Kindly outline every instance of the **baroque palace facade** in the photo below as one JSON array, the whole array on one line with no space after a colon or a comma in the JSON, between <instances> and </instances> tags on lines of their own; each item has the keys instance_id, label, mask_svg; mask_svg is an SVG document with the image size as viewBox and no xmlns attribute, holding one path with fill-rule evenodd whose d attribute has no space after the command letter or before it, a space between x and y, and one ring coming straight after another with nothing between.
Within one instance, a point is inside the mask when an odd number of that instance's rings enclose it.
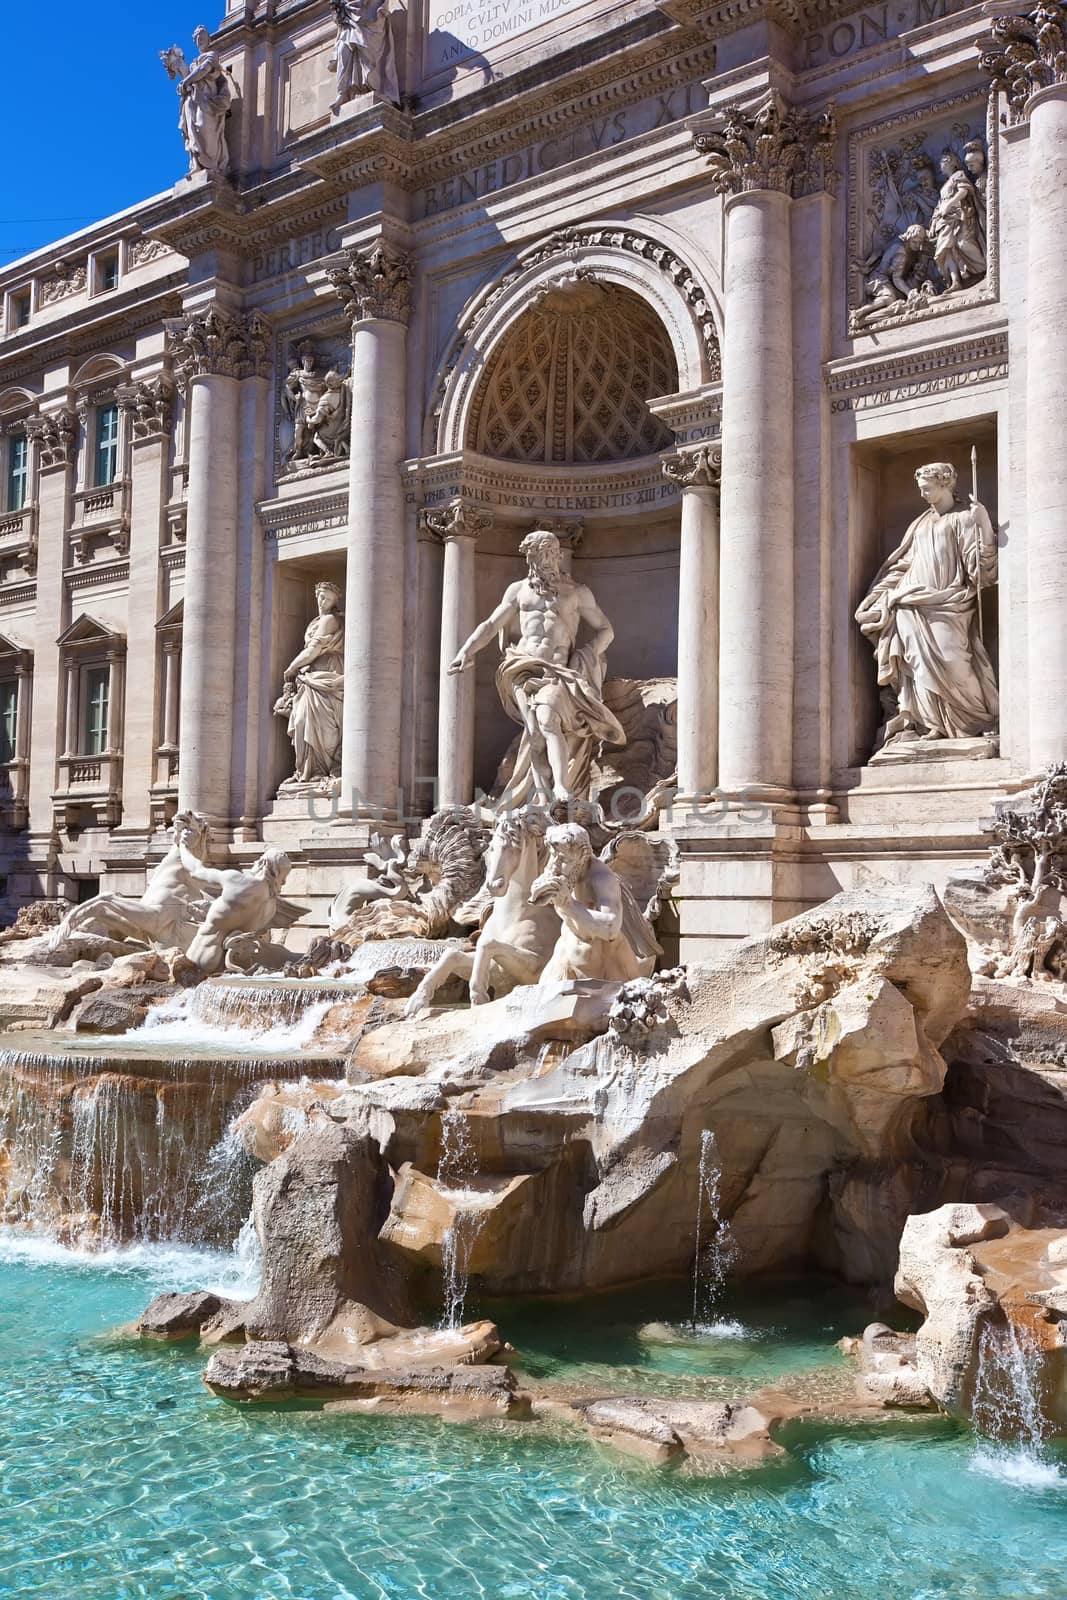
<instances>
[{"instance_id":1,"label":"baroque palace facade","mask_svg":"<svg viewBox=\"0 0 1067 1600\"><path fill-rule=\"evenodd\" d=\"M414 818L501 788L516 728L500 705L495 647L449 673L467 638L525 568L520 543L535 528L556 533L565 570L591 590L614 632L601 693L628 742L599 756L602 786L660 796L659 832L678 847L681 953L690 958L871 878L938 880L983 856L982 818L1067 749L1067 273L1067 51L1064 6L888 0L862 7L806 0L414 0L388 7L349 0L231 0L219 30L163 57L176 86L191 171L169 191L6 268L0 278L0 726L3 904L142 889L179 807L207 817L218 861L249 862L267 842L293 857L290 894L314 904L309 933L377 835L416 830Z\"/></svg>"}]
</instances>

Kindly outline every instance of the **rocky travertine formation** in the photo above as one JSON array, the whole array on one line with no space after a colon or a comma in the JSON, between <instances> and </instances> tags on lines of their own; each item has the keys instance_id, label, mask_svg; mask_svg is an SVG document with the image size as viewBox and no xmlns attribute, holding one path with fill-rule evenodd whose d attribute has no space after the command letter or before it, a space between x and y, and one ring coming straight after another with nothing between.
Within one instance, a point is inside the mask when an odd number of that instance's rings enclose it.
<instances>
[{"instance_id":1,"label":"rocky travertine formation","mask_svg":"<svg viewBox=\"0 0 1067 1600\"><path fill-rule=\"evenodd\" d=\"M397 1178L390 1205L373 1226L396 1259L436 1275L457 1216L469 1218L471 1278L491 1293L578 1290L691 1269L702 1133L713 1130L722 1162L720 1189L742 1272L753 1273L819 1264L859 1280L889 1280L904 1219L914 1204L912 1127L921 1101L940 1092L946 1070L938 1047L965 1009L969 983L965 944L930 889L883 889L836 900L738 948L716 965L690 968L685 985L671 977L641 1011L653 1027L620 1027L619 987L591 983L523 989L489 1005L377 1026L352 1045L348 1090L323 1107L328 1117L376 1144ZM441 1180L445 1116L464 1125L469 1172ZM251 1114L261 1128L271 1113L263 1102Z\"/></svg>"}]
</instances>

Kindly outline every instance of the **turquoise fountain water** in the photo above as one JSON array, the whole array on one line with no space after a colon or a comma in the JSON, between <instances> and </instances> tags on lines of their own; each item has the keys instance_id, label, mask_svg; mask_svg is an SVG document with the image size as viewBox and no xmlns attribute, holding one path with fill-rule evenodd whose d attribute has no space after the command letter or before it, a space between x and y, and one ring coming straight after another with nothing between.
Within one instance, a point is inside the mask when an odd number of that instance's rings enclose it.
<instances>
[{"instance_id":1,"label":"turquoise fountain water","mask_svg":"<svg viewBox=\"0 0 1067 1600\"><path fill-rule=\"evenodd\" d=\"M1067 1488L1049 1451L1050 1475L1035 1484L1015 1482L995 1461L982 1461L969 1434L943 1423L797 1432L788 1461L769 1471L711 1483L656 1475L597 1454L584 1439L550 1438L517 1427L493 1429L293 1411L233 1410L212 1399L200 1384L201 1356L180 1347L130 1348L105 1337L158 1290L208 1282L237 1291L248 1270L236 1259L153 1245L83 1260L24 1236L0 1236L0 1596L69 1600L479 1600L911 1600L1063 1600L1067 1559ZM765 1288L761 1347L789 1364L788 1303ZM568 1362L594 1351L601 1323L589 1308L576 1321ZM521 1329L528 1359L562 1359L534 1318ZM617 1341L622 1317L647 1320L659 1297L650 1291L651 1306L614 1301L607 1316ZM753 1307L726 1294L721 1312L742 1319ZM838 1324L823 1301L827 1360ZM818 1327L809 1319L803 1342L814 1342Z\"/></svg>"}]
</instances>

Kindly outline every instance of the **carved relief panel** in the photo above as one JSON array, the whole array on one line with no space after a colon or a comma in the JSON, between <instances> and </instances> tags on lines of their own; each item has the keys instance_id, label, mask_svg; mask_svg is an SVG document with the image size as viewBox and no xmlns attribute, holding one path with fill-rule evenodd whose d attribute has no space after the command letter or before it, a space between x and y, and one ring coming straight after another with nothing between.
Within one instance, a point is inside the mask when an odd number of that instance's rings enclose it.
<instances>
[{"instance_id":1,"label":"carved relief panel","mask_svg":"<svg viewBox=\"0 0 1067 1600\"><path fill-rule=\"evenodd\" d=\"M849 333L857 334L894 324L907 323L998 298L998 264L996 141L988 138L986 100L976 95L966 95L857 130L849 140Z\"/></svg>"},{"instance_id":2,"label":"carved relief panel","mask_svg":"<svg viewBox=\"0 0 1067 1600\"><path fill-rule=\"evenodd\" d=\"M348 459L351 422L351 341L343 332L297 332L281 342L276 368L279 374L276 417L276 476L293 477L336 465Z\"/></svg>"}]
</instances>

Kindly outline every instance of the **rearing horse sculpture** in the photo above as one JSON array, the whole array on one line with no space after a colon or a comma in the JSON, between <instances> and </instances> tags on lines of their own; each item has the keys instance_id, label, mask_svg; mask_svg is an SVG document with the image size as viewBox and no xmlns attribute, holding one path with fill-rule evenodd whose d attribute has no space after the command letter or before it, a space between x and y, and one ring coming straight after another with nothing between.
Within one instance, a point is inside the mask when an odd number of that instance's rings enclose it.
<instances>
[{"instance_id":1,"label":"rearing horse sculpture","mask_svg":"<svg viewBox=\"0 0 1067 1600\"><path fill-rule=\"evenodd\" d=\"M558 940L561 925L558 912L551 906L531 904L529 891L543 869L545 857L544 838L547 824L544 815L532 810L499 817L485 855L486 884L491 904L473 951L456 948L445 952L407 1003L406 1014L412 1017L429 1008L438 989L453 976L469 981L471 1006L487 1003L501 975L515 986L536 985Z\"/></svg>"}]
</instances>

